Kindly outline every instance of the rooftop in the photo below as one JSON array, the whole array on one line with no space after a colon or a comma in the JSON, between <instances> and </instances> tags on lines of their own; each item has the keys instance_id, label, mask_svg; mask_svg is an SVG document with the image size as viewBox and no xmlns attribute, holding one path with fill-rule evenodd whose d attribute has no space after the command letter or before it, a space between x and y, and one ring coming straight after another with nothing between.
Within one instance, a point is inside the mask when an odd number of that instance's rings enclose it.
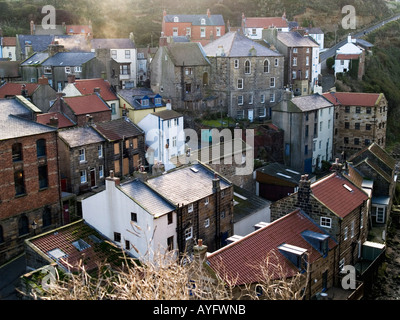
<instances>
[{"instance_id":1,"label":"rooftop","mask_svg":"<svg viewBox=\"0 0 400 320\"><path fill-rule=\"evenodd\" d=\"M71 120L61 113L57 112L53 112L49 113L46 113L37 115L37 122L42 124L49 125L50 125L50 120L51 118L55 118L59 121L58 122L57 128L61 128L59 129L70 127L75 125L75 123Z\"/></svg>"},{"instance_id":2,"label":"rooftop","mask_svg":"<svg viewBox=\"0 0 400 320\"><path fill-rule=\"evenodd\" d=\"M38 88L39 84L35 83L4 83L0 88L0 98L2 98L14 96L21 95L22 87L24 85L25 85L27 92L28 90L27 94L28 96L32 96L35 90Z\"/></svg>"},{"instance_id":3,"label":"rooftop","mask_svg":"<svg viewBox=\"0 0 400 320\"><path fill-rule=\"evenodd\" d=\"M107 39L92 39L91 41L91 45L93 49L133 49L135 48L135 44L128 38L109 38Z\"/></svg>"},{"instance_id":4,"label":"rooftop","mask_svg":"<svg viewBox=\"0 0 400 320\"><path fill-rule=\"evenodd\" d=\"M277 162L273 163L271 163L256 170L258 172L272 176L278 179L286 181L296 186L298 185L302 175L302 173L295 171L289 167ZM258 175L257 178L259 178Z\"/></svg>"},{"instance_id":5,"label":"rooftop","mask_svg":"<svg viewBox=\"0 0 400 320\"><path fill-rule=\"evenodd\" d=\"M215 172L200 163L192 165L183 166L167 172L166 173L154 178L148 179L147 184L173 203L177 205L186 205L207 197L213 194L212 186L213 187L212 179L213 181ZM228 188L231 184L226 180L220 176L220 184L221 190Z\"/></svg>"},{"instance_id":6,"label":"rooftop","mask_svg":"<svg viewBox=\"0 0 400 320\"><path fill-rule=\"evenodd\" d=\"M128 118L122 118L98 123L92 125L93 129L100 133L103 137L109 141L113 141L120 140L131 137L135 137L143 134L143 131L137 126Z\"/></svg>"},{"instance_id":7,"label":"rooftop","mask_svg":"<svg viewBox=\"0 0 400 320\"><path fill-rule=\"evenodd\" d=\"M161 110L163 111L158 111L151 114L155 116L156 116L164 120L167 120L181 117L183 116L182 114L177 112L173 110Z\"/></svg>"},{"instance_id":8,"label":"rooftop","mask_svg":"<svg viewBox=\"0 0 400 320\"><path fill-rule=\"evenodd\" d=\"M109 82L101 78L98 78L94 79L83 79L75 80L74 85L82 95L90 94L93 93L95 88L100 88L100 95L105 101L118 100L118 98L116 94L112 91L111 86Z\"/></svg>"},{"instance_id":9,"label":"rooftop","mask_svg":"<svg viewBox=\"0 0 400 320\"><path fill-rule=\"evenodd\" d=\"M95 93L85 95L73 97L63 97L64 102L71 108L76 115L80 115L94 113L99 112L110 111L110 108L104 101L100 96Z\"/></svg>"},{"instance_id":10,"label":"rooftop","mask_svg":"<svg viewBox=\"0 0 400 320\"><path fill-rule=\"evenodd\" d=\"M278 28L288 28L288 24L287 20L281 17L246 17L245 20L245 27L248 28L269 28L273 27Z\"/></svg>"},{"instance_id":11,"label":"rooftop","mask_svg":"<svg viewBox=\"0 0 400 320\"><path fill-rule=\"evenodd\" d=\"M73 148L91 144L95 143L99 143L105 141L93 128L89 127L75 127L70 129L60 130L58 133L59 137L71 148Z\"/></svg>"},{"instance_id":12,"label":"rooftop","mask_svg":"<svg viewBox=\"0 0 400 320\"><path fill-rule=\"evenodd\" d=\"M290 31L292 32L278 32L277 39L281 42L287 47L319 47L319 45L309 36L304 36L299 33L300 32L294 31Z\"/></svg>"},{"instance_id":13,"label":"rooftop","mask_svg":"<svg viewBox=\"0 0 400 320\"><path fill-rule=\"evenodd\" d=\"M176 43L171 43L167 48L170 56L176 67L177 66L200 66L209 65L210 63L208 60L201 44L196 42L180 42Z\"/></svg>"},{"instance_id":14,"label":"rooftop","mask_svg":"<svg viewBox=\"0 0 400 320\"><path fill-rule=\"evenodd\" d=\"M233 211L234 215L234 223L238 222L247 216L260 210L269 208L271 202L265 199L255 195L255 194L244 189L234 185L234 207Z\"/></svg>"},{"instance_id":15,"label":"rooftop","mask_svg":"<svg viewBox=\"0 0 400 320\"><path fill-rule=\"evenodd\" d=\"M224 26L225 24L224 20L222 15L219 14L215 15L199 14L190 15L184 14L178 14L174 15L172 14L167 14L165 15L164 16L164 20L167 24L168 23L174 22L174 18L178 18L179 23L190 23L193 25L219 26ZM205 20L205 24L202 24L201 21L203 19Z\"/></svg>"},{"instance_id":16,"label":"rooftop","mask_svg":"<svg viewBox=\"0 0 400 320\"><path fill-rule=\"evenodd\" d=\"M95 53L89 52L59 52L42 63L43 66L65 67L70 66L80 66L85 63L95 58Z\"/></svg>"},{"instance_id":17,"label":"rooftop","mask_svg":"<svg viewBox=\"0 0 400 320\"><path fill-rule=\"evenodd\" d=\"M310 255L308 261L312 262L321 257L322 255L306 241L302 234L305 231L311 231L323 235L325 238L328 234L318 226L300 210L298 209L273 222L226 246L212 253L207 256L208 263L215 272L221 271L220 276L226 278L233 279L237 279L236 285L255 283L262 281L263 275L260 266L265 264L265 259L269 257L268 271L274 279L282 276L274 265L281 266L285 276L290 277L300 272L277 248L283 244L286 244L306 249ZM330 237L328 241L329 250L337 245Z\"/></svg>"}]
</instances>

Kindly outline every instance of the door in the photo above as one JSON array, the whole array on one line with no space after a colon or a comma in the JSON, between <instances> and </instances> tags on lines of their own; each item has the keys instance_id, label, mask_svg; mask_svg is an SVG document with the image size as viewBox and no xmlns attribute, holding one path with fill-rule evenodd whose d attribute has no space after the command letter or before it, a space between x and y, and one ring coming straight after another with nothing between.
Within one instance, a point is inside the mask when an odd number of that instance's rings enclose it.
<instances>
[{"instance_id":1,"label":"door","mask_svg":"<svg viewBox=\"0 0 400 320\"><path fill-rule=\"evenodd\" d=\"M96 185L96 173L95 169L91 169L90 172L90 181L91 187L95 187Z\"/></svg>"},{"instance_id":2,"label":"door","mask_svg":"<svg viewBox=\"0 0 400 320\"><path fill-rule=\"evenodd\" d=\"M250 122L253 122L254 115L254 111L253 109L249 109L248 112L248 118Z\"/></svg>"},{"instance_id":3,"label":"door","mask_svg":"<svg viewBox=\"0 0 400 320\"><path fill-rule=\"evenodd\" d=\"M328 281L328 270L326 270L322 275L322 290L324 293L327 289Z\"/></svg>"},{"instance_id":4,"label":"door","mask_svg":"<svg viewBox=\"0 0 400 320\"><path fill-rule=\"evenodd\" d=\"M63 224L65 225L70 223L69 205L69 202L67 201L63 203Z\"/></svg>"}]
</instances>

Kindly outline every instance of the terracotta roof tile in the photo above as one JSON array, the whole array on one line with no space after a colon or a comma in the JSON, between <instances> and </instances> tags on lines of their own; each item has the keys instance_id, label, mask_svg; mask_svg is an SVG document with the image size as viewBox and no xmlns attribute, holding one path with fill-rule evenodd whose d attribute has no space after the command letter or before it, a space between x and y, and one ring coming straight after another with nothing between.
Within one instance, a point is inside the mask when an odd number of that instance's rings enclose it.
<instances>
[{"instance_id":1,"label":"terracotta roof tile","mask_svg":"<svg viewBox=\"0 0 400 320\"><path fill-rule=\"evenodd\" d=\"M219 250L212 253L207 257L208 263L212 269L227 279L237 279L236 285L246 284L259 282L262 277L261 271L259 266L263 264L268 255L270 255L269 271L273 278L278 278L282 274L278 274L272 264L279 264L285 271L287 277L294 276L299 270L287 259L278 251L278 247L284 243L297 246L308 250L310 254L309 259L310 263L321 257L321 254L315 249L303 238L302 233L307 230L323 234L327 234L299 209L290 213L268 225ZM329 249L332 249L337 244L329 237Z\"/></svg>"},{"instance_id":2,"label":"terracotta roof tile","mask_svg":"<svg viewBox=\"0 0 400 320\"><path fill-rule=\"evenodd\" d=\"M110 84L106 81L100 78L96 79L92 79L76 80L74 85L82 95L90 94L93 93L95 88L100 88L100 96L106 101L114 100L118 100L118 98L115 93L112 92Z\"/></svg>"},{"instance_id":3,"label":"terracotta roof tile","mask_svg":"<svg viewBox=\"0 0 400 320\"><path fill-rule=\"evenodd\" d=\"M281 17L247 17L245 21L245 24L246 28L268 28L272 27L281 28L288 28L288 24L287 20L286 20Z\"/></svg>"},{"instance_id":4,"label":"terracotta roof tile","mask_svg":"<svg viewBox=\"0 0 400 320\"><path fill-rule=\"evenodd\" d=\"M312 195L333 212L340 217L343 218L348 214L361 205L364 201L368 199L368 195L361 190L355 185L344 177L334 173L317 181L311 185Z\"/></svg>"},{"instance_id":5,"label":"terracotta roof tile","mask_svg":"<svg viewBox=\"0 0 400 320\"><path fill-rule=\"evenodd\" d=\"M367 93L345 92L329 92L322 95L336 105L351 106L375 106L381 94L379 93Z\"/></svg>"},{"instance_id":6,"label":"terracotta roof tile","mask_svg":"<svg viewBox=\"0 0 400 320\"><path fill-rule=\"evenodd\" d=\"M73 97L63 97L64 100L73 111L77 115L87 114L99 112L110 111L110 109L106 103L96 94L90 94L86 95Z\"/></svg>"},{"instance_id":7,"label":"terracotta roof tile","mask_svg":"<svg viewBox=\"0 0 400 320\"><path fill-rule=\"evenodd\" d=\"M50 118L55 117L58 119L58 128L64 128L72 126L76 125L75 124L63 114L58 112L52 112L50 113L46 113L37 115L37 122L42 124L49 125L50 125Z\"/></svg>"},{"instance_id":8,"label":"terracotta roof tile","mask_svg":"<svg viewBox=\"0 0 400 320\"><path fill-rule=\"evenodd\" d=\"M357 59L361 56L358 54L337 54L336 59L337 60L348 60Z\"/></svg>"},{"instance_id":9,"label":"terracotta roof tile","mask_svg":"<svg viewBox=\"0 0 400 320\"><path fill-rule=\"evenodd\" d=\"M21 88L23 84L25 84L28 91L28 96L32 96L33 92L36 90L39 85L36 83L5 83L4 85L0 87L0 98L4 98L10 96L22 95L21 94Z\"/></svg>"}]
</instances>

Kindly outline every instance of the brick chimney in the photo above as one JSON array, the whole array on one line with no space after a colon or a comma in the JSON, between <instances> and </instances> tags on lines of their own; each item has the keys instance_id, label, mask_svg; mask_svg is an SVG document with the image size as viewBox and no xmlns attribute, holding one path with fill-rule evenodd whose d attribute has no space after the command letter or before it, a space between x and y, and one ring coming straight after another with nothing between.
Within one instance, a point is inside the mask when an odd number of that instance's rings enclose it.
<instances>
[{"instance_id":1,"label":"brick chimney","mask_svg":"<svg viewBox=\"0 0 400 320\"><path fill-rule=\"evenodd\" d=\"M30 34L33 35L34 35L35 31L35 26L34 21L30 21Z\"/></svg>"},{"instance_id":2,"label":"brick chimney","mask_svg":"<svg viewBox=\"0 0 400 320\"><path fill-rule=\"evenodd\" d=\"M69 74L67 75L68 83L71 84L75 83L75 79L76 79L74 74Z\"/></svg>"},{"instance_id":3,"label":"brick chimney","mask_svg":"<svg viewBox=\"0 0 400 320\"><path fill-rule=\"evenodd\" d=\"M221 190L220 185L220 179L216 173L215 172L214 177L212 181L213 189L212 187L213 193L215 193Z\"/></svg>"},{"instance_id":4,"label":"brick chimney","mask_svg":"<svg viewBox=\"0 0 400 320\"><path fill-rule=\"evenodd\" d=\"M193 253L196 258L199 258L200 262L203 262L205 259L208 247L207 246L203 244L203 240L202 239L198 239L198 243L193 248Z\"/></svg>"},{"instance_id":5,"label":"brick chimney","mask_svg":"<svg viewBox=\"0 0 400 320\"><path fill-rule=\"evenodd\" d=\"M26 84L23 84L21 87L21 95L24 97L28 97L28 90L26 88Z\"/></svg>"},{"instance_id":6,"label":"brick chimney","mask_svg":"<svg viewBox=\"0 0 400 320\"><path fill-rule=\"evenodd\" d=\"M165 36L163 32L161 32L161 36L159 40L159 46L162 47L167 46L168 44L168 40L166 36Z\"/></svg>"},{"instance_id":7,"label":"brick chimney","mask_svg":"<svg viewBox=\"0 0 400 320\"><path fill-rule=\"evenodd\" d=\"M100 94L100 87L96 87L93 89L94 93L96 93Z\"/></svg>"},{"instance_id":8,"label":"brick chimney","mask_svg":"<svg viewBox=\"0 0 400 320\"><path fill-rule=\"evenodd\" d=\"M115 187L116 186L120 184L120 178L114 176L114 171L112 170L110 170L110 176L106 178L106 188L107 190L111 183L114 183Z\"/></svg>"},{"instance_id":9,"label":"brick chimney","mask_svg":"<svg viewBox=\"0 0 400 320\"><path fill-rule=\"evenodd\" d=\"M330 170L339 174L341 174L343 168L343 164L341 163L339 163L339 158L336 158L334 163L332 165L330 169Z\"/></svg>"},{"instance_id":10,"label":"brick chimney","mask_svg":"<svg viewBox=\"0 0 400 320\"><path fill-rule=\"evenodd\" d=\"M64 52L66 51L63 45L59 44L58 41L55 41L49 45L48 48L48 52L50 57L51 57L60 52Z\"/></svg>"},{"instance_id":11,"label":"brick chimney","mask_svg":"<svg viewBox=\"0 0 400 320\"><path fill-rule=\"evenodd\" d=\"M57 117L58 116L54 116L50 117L48 125L58 128L58 125L59 121Z\"/></svg>"},{"instance_id":12,"label":"brick chimney","mask_svg":"<svg viewBox=\"0 0 400 320\"><path fill-rule=\"evenodd\" d=\"M207 15L209 19L211 17L211 13L209 7L207 10Z\"/></svg>"},{"instance_id":13,"label":"brick chimney","mask_svg":"<svg viewBox=\"0 0 400 320\"><path fill-rule=\"evenodd\" d=\"M48 78L43 75L44 76L39 77L38 80L38 84L41 85L47 85L49 84L48 79Z\"/></svg>"},{"instance_id":14,"label":"brick chimney","mask_svg":"<svg viewBox=\"0 0 400 320\"><path fill-rule=\"evenodd\" d=\"M312 181L308 180L308 175L306 174L301 176L301 179L299 183L297 195L297 199L296 206L300 208L308 214L309 214L311 207L309 199L312 192L311 187L311 182Z\"/></svg>"}]
</instances>

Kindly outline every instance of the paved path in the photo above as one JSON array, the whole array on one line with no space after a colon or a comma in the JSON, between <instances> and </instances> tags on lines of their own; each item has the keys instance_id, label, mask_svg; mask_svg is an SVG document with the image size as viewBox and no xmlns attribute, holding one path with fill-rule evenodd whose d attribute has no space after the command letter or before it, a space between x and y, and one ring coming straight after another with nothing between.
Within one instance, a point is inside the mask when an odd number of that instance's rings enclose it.
<instances>
[{"instance_id":1,"label":"paved path","mask_svg":"<svg viewBox=\"0 0 400 320\"><path fill-rule=\"evenodd\" d=\"M0 267L0 300L14 300L19 299L17 293L15 289L19 284L19 277L25 273L26 273L26 267L25 254L19 256L11 261L1 266Z\"/></svg>"}]
</instances>

